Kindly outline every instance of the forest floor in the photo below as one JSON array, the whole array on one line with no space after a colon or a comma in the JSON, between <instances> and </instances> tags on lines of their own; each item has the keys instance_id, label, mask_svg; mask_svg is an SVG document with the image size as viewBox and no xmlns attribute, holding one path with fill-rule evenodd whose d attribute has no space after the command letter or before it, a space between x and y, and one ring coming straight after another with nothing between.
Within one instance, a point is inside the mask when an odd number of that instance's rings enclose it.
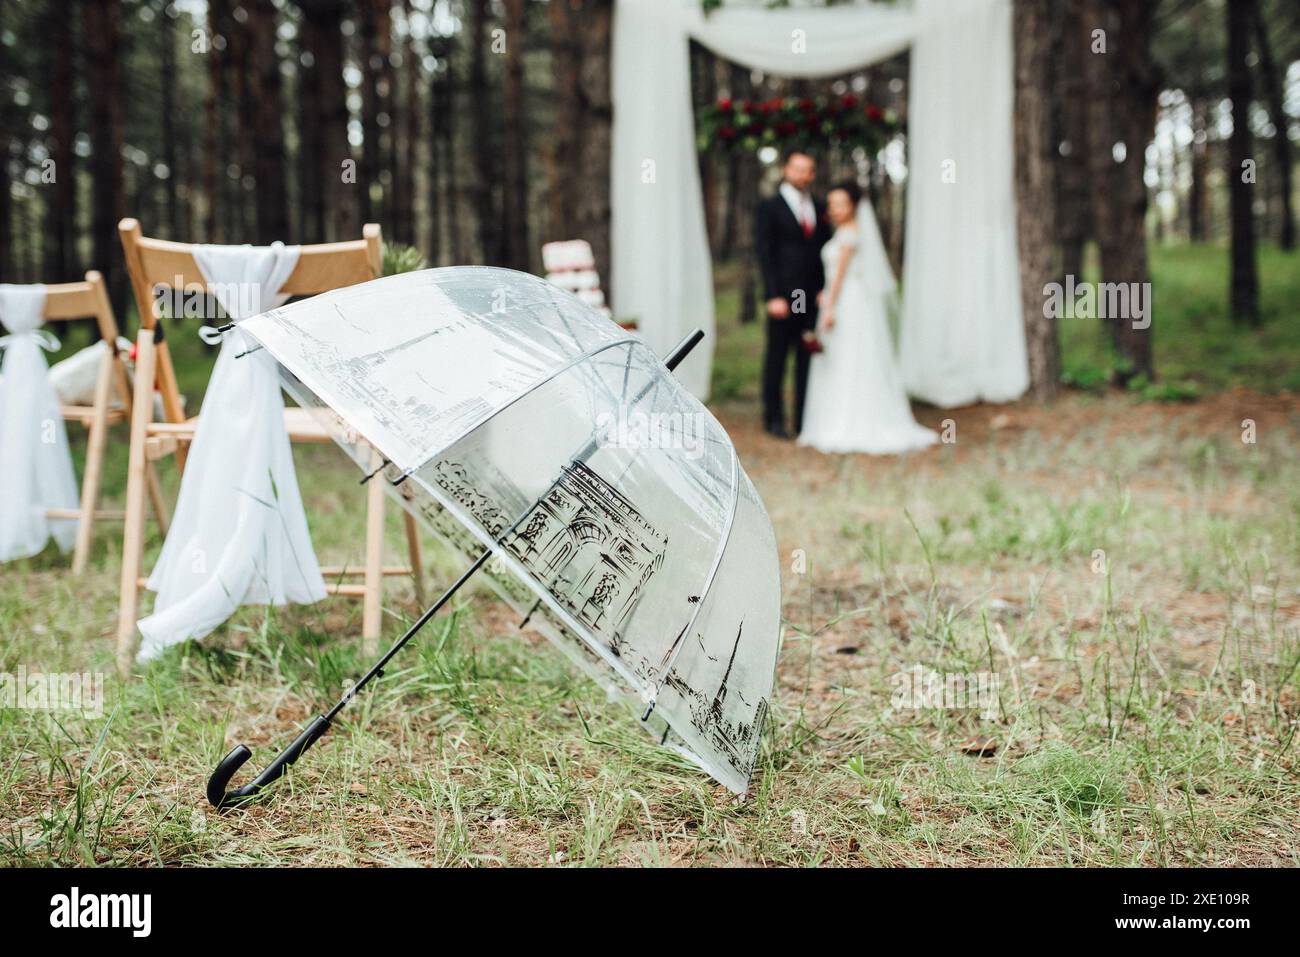
<instances>
[{"instance_id":1,"label":"forest floor","mask_svg":"<svg viewBox=\"0 0 1300 957\"><path fill-rule=\"evenodd\" d=\"M259 766L368 664L359 648L360 607L340 599L271 613L248 607L208 640L178 648L123 683L111 673L118 559L115 529L103 526L88 575L74 580L56 551L0 568L0 672L104 672L107 684L104 718L0 708L0 862L28 864L351 865L393 864L1286 865L1300 864L1300 676L1300 395L1223 383L1194 402L1158 402L1141 394L1071 391L1055 404L918 410L918 418L956 440L910 458L829 457L768 438L761 431L750 378L758 329L725 321L734 300L722 296L716 405L772 517L782 557L785 630L770 725L749 798L740 801L643 735L636 718L570 669L561 654L517 624L486 590L475 590L408 649L272 796L239 814L210 814L202 795L207 773L233 743L248 742ZM322 563L360 559L356 474L332 447L298 450L300 481ZM917 673L966 680L943 700L906 701L900 690ZM409 582L386 594L385 638L393 638L417 611ZM428 590L456 574L453 560L434 551ZM196 393L205 373L197 353L182 372ZM108 475L124 474L124 443L116 441ZM400 525L390 513L389 549L401 555ZM148 562L162 544L151 532Z\"/></svg>"}]
</instances>

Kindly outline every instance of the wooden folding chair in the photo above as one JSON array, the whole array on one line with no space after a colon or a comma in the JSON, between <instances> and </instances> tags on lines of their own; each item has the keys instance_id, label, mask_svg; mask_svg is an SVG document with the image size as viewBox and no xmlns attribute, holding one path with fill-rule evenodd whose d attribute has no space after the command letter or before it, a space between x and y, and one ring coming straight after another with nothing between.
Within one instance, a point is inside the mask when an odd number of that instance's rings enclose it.
<instances>
[{"instance_id":1,"label":"wooden folding chair","mask_svg":"<svg viewBox=\"0 0 1300 957\"><path fill-rule=\"evenodd\" d=\"M184 416L172 360L154 309L156 288L210 289L194 258L191 245L143 237L138 221L124 218L118 227L141 320L134 383L137 398L132 416L117 649L119 668L128 666L138 618L139 591L148 579L141 576L143 537L143 494L149 462L174 454L181 469L200 419ZM330 593L363 600L363 641L369 654L381 632L382 576L412 575L418 599L422 601L422 564L417 527L412 516L403 511L410 566L382 566L385 492L382 481L367 482L367 513L364 567L338 566L320 568ZM293 297L317 294L379 277L382 267L380 226L367 223L361 240L302 246L297 266L279 292ZM292 443L329 443L333 439L309 410L289 406L285 411L285 425ZM166 422L153 422L147 400L155 382L161 393ZM362 575L362 584L342 583L337 579Z\"/></svg>"},{"instance_id":2,"label":"wooden folding chair","mask_svg":"<svg viewBox=\"0 0 1300 957\"><path fill-rule=\"evenodd\" d=\"M78 422L88 430L88 442L79 509L48 509L47 516L54 518L76 518L79 522L72 567L74 574L82 574L86 569L92 544L95 519L123 520L124 512L99 509L104 458L109 426L131 417L132 395L125 367L118 352L118 329L103 278L98 271L89 271L81 282L47 285L44 313L46 321L94 318L105 348L99 367L91 406L62 406L64 420ZM166 531L167 517L155 471L151 466L144 471L145 485L162 531Z\"/></svg>"}]
</instances>

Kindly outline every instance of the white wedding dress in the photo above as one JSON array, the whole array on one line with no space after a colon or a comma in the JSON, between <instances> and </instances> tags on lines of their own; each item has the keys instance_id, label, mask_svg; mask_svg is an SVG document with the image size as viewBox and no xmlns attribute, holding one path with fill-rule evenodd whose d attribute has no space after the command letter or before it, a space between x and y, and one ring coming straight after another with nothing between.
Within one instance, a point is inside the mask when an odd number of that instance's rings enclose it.
<instances>
[{"instance_id":1,"label":"white wedding dress","mask_svg":"<svg viewBox=\"0 0 1300 957\"><path fill-rule=\"evenodd\" d=\"M935 444L937 433L915 422L892 345L887 310L896 296L896 284L871 210L865 202L859 204L856 227L842 224L821 252L829 292L843 248L853 249L833 311L833 328L820 334L824 350L811 358L802 430L798 442L827 453L899 454Z\"/></svg>"}]
</instances>

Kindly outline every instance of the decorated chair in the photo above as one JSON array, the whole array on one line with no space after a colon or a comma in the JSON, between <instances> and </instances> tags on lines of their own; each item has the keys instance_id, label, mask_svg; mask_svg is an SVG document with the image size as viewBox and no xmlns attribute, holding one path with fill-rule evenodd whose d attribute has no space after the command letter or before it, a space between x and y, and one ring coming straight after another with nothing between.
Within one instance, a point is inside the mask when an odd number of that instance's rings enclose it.
<instances>
[{"instance_id":1,"label":"decorated chair","mask_svg":"<svg viewBox=\"0 0 1300 957\"><path fill-rule=\"evenodd\" d=\"M32 287L43 291L43 300L39 305L42 321L94 318L100 339L92 346L48 371L48 378L55 395L63 400L60 409L62 419L79 423L89 432L84 471L77 507L46 507L43 514L60 529L55 540L71 533L72 523L76 522L72 569L76 575L85 572L92 545L96 520L121 520L124 513L99 508L104 459L111 425L129 419L132 397L126 367L119 350L118 330L103 278L97 271L89 271L83 281ZM84 381L84 398L72 402L63 394L61 373L70 362L80 367L77 378ZM150 468L145 471L146 488L161 528L166 531L166 513L154 471ZM52 345L47 334L41 341Z\"/></svg>"},{"instance_id":2,"label":"decorated chair","mask_svg":"<svg viewBox=\"0 0 1300 957\"><path fill-rule=\"evenodd\" d=\"M306 409L284 407L269 358L247 342L224 341L201 414L186 418L157 303L159 292L214 295L232 321L204 338L239 337L237 321L289 298L311 295L377 278L381 272L381 237L378 225L366 225L360 240L295 247L229 247L192 245L143 237L138 221L125 219L118 228L141 320L137 350L117 646L119 668L126 669L138 626L146 637L140 656L147 658L175 639L157 638L138 620L139 588L154 587L162 603L169 582L190 574L189 561L215 579L229 572L230 564L248 561L264 563L244 571L236 600L272 604L317 600L319 590L363 601L363 640L371 648L381 631L382 578L386 575L413 576L419 597L422 575L419 539L414 519L404 513L410 566L382 566L384 499L383 482L366 485L365 565L318 567L311 553L291 458L281 435L260 433L267 421L282 419L289 443L330 443L327 428ZM173 454L183 474L177 514L153 577L142 578L143 499L149 463ZM237 529L221 554L192 556L176 552L189 541L224 534L211 523L245 521L265 521L276 534L287 525L280 549L293 554L249 555L247 545L258 547L258 535L242 540ZM157 603L151 620L171 615L167 627L177 627L175 610L186 618L184 637L202 637L229 613L207 581L208 596L185 596L190 606L159 613ZM225 447L204 456L204 474L191 477L187 459L205 453L199 446L219 444L225 426ZM164 421L153 422L147 398L155 384L161 394ZM247 487L231 489L226 470L237 486L265 483L270 504ZM203 426L205 416L241 416L241 422ZM257 515L258 508L278 512L271 520ZM247 456L256 469L239 473ZM360 575L360 585L340 580ZM251 303L235 301L248 292ZM251 391L259 404L246 404Z\"/></svg>"}]
</instances>

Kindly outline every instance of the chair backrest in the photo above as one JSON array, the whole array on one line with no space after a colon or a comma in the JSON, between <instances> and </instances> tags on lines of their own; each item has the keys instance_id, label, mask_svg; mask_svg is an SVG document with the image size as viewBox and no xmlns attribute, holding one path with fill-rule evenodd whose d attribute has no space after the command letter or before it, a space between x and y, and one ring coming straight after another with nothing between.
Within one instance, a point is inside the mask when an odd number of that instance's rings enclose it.
<instances>
[{"instance_id":1,"label":"chair backrest","mask_svg":"<svg viewBox=\"0 0 1300 957\"><path fill-rule=\"evenodd\" d=\"M44 317L47 321L79 319L93 317L96 321L101 338L115 349L118 336L118 328L107 292L106 284L99 271L87 271L84 281L47 285Z\"/></svg>"},{"instance_id":2,"label":"chair backrest","mask_svg":"<svg viewBox=\"0 0 1300 957\"><path fill-rule=\"evenodd\" d=\"M137 220L128 217L119 223L119 232L142 326L152 329L157 319L154 310L156 287L208 289L208 285L194 257L192 244L168 241L145 237ZM301 246L298 264L280 291L289 296L312 295L378 278L382 271L382 242L380 226L367 223L359 240Z\"/></svg>"}]
</instances>

